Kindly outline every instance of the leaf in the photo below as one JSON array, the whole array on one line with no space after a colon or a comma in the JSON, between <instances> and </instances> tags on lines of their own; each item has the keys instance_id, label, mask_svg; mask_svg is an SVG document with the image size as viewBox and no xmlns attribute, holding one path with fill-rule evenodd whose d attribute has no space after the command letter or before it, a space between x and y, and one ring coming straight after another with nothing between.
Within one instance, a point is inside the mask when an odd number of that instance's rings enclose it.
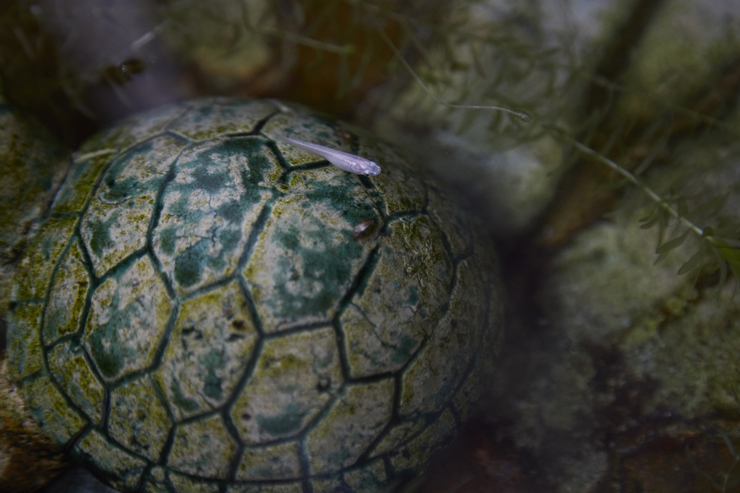
<instances>
[{"instance_id":1,"label":"leaf","mask_svg":"<svg viewBox=\"0 0 740 493\"><path fill-rule=\"evenodd\" d=\"M699 266L701 262L705 256L705 252L701 249L695 253L679 270L677 275L682 275L692 271Z\"/></svg>"},{"instance_id":2,"label":"leaf","mask_svg":"<svg viewBox=\"0 0 740 493\"><path fill-rule=\"evenodd\" d=\"M712 253L715 259L716 264L719 266L720 274L720 279L719 286L724 286L725 282L726 282L728 270L727 269L727 263L721 256L717 250L717 248L712 248ZM718 297L721 292L719 289L717 293Z\"/></svg>"},{"instance_id":3,"label":"leaf","mask_svg":"<svg viewBox=\"0 0 740 493\"><path fill-rule=\"evenodd\" d=\"M733 491L736 486L740 485L740 471L736 471L729 476L725 482L725 487L724 491Z\"/></svg>"},{"instance_id":4,"label":"leaf","mask_svg":"<svg viewBox=\"0 0 740 493\"><path fill-rule=\"evenodd\" d=\"M730 238L724 237L717 235L709 235L705 234L709 242L714 246L718 248L740 248L740 240L735 240Z\"/></svg>"},{"instance_id":5,"label":"leaf","mask_svg":"<svg viewBox=\"0 0 740 493\"><path fill-rule=\"evenodd\" d=\"M688 236L691 230L687 230L686 232L678 237L667 242L662 245L656 250L656 254L660 254L665 253L681 245L685 240Z\"/></svg>"},{"instance_id":6,"label":"leaf","mask_svg":"<svg viewBox=\"0 0 740 493\"><path fill-rule=\"evenodd\" d=\"M735 277L737 286L740 286L740 262L736 262L728 261L728 264Z\"/></svg>"},{"instance_id":7,"label":"leaf","mask_svg":"<svg viewBox=\"0 0 740 493\"><path fill-rule=\"evenodd\" d=\"M669 225L670 218L668 214L664 209L660 209L659 213L658 230L658 245L662 242L665 232Z\"/></svg>"},{"instance_id":8,"label":"leaf","mask_svg":"<svg viewBox=\"0 0 740 493\"><path fill-rule=\"evenodd\" d=\"M734 447L728 436L724 433L720 431L720 434L728 449L733 457L737 458L738 457Z\"/></svg>"},{"instance_id":9,"label":"leaf","mask_svg":"<svg viewBox=\"0 0 740 493\"><path fill-rule=\"evenodd\" d=\"M683 197L678 199L677 204L677 211L680 217L686 217L688 214L688 204L687 199Z\"/></svg>"},{"instance_id":10,"label":"leaf","mask_svg":"<svg viewBox=\"0 0 740 493\"><path fill-rule=\"evenodd\" d=\"M723 209L731 193L728 193L724 195L710 200L706 203L698 207L687 216L693 221L696 221L715 216Z\"/></svg>"},{"instance_id":11,"label":"leaf","mask_svg":"<svg viewBox=\"0 0 740 493\"><path fill-rule=\"evenodd\" d=\"M653 207L648 214L648 215L638 220L640 222L645 222L651 219L655 213L658 208L658 206L657 204L653 206Z\"/></svg>"},{"instance_id":12,"label":"leaf","mask_svg":"<svg viewBox=\"0 0 740 493\"><path fill-rule=\"evenodd\" d=\"M736 263L740 266L740 248L726 247L717 247L718 252L722 258L731 263Z\"/></svg>"},{"instance_id":13,"label":"leaf","mask_svg":"<svg viewBox=\"0 0 740 493\"><path fill-rule=\"evenodd\" d=\"M660 211L657 205L649 215L644 218L640 219L640 222L645 223L640 226L642 230L643 229L649 229L659 221L660 217Z\"/></svg>"}]
</instances>

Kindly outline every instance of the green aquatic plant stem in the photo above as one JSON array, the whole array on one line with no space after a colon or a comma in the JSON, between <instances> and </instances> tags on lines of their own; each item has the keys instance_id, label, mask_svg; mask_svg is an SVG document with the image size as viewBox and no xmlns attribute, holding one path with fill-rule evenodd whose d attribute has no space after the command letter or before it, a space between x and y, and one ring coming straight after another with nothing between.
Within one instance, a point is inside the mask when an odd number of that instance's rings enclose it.
<instances>
[{"instance_id":1,"label":"green aquatic plant stem","mask_svg":"<svg viewBox=\"0 0 740 493\"><path fill-rule=\"evenodd\" d=\"M620 174L633 184L642 190L648 197L669 214L676 218L681 223L700 237L705 237L711 244L711 239L704 236L704 230L679 213L676 209L671 206L657 193L627 170L613 161L603 156L594 150L573 139L567 138L572 145L585 154L586 154Z\"/></svg>"},{"instance_id":2,"label":"green aquatic plant stem","mask_svg":"<svg viewBox=\"0 0 740 493\"><path fill-rule=\"evenodd\" d=\"M677 207L672 206L656 192L633 174L615 162L605 157L589 147L568 136L560 129L551 126L545 125L557 136L573 145L576 149L617 172L638 188L653 201L660 210L676 219L678 224L686 227L686 232L669 241L662 244L662 223L656 253L661 255L682 244L688 234L692 233L704 244L681 268L678 273L684 274L695 270L705 263L701 261L710 257L713 263L720 272L720 284L724 284L728 271L728 265L736 280L736 288L740 286L740 242L736 239L715 235L713 227L699 227L687 217L688 212L685 200L679 201ZM712 206L716 212L725 201L719 200L718 204ZM648 221L642 228L649 227L654 222Z\"/></svg>"},{"instance_id":3,"label":"green aquatic plant stem","mask_svg":"<svg viewBox=\"0 0 740 493\"><path fill-rule=\"evenodd\" d=\"M338 45L318 40L279 29L267 27L257 31L263 34L278 37L294 43L325 51L342 55L351 54L357 50L353 44Z\"/></svg>"},{"instance_id":4,"label":"green aquatic plant stem","mask_svg":"<svg viewBox=\"0 0 740 493\"><path fill-rule=\"evenodd\" d=\"M449 107L467 109L476 109L500 111L514 115L527 122L532 119L526 114L502 107L485 105L464 105L454 104L441 100L432 94L432 93L406 60L392 41L388 36L380 23L377 23L377 30L381 36L391 49L402 64L416 81L432 99L438 103Z\"/></svg>"}]
</instances>

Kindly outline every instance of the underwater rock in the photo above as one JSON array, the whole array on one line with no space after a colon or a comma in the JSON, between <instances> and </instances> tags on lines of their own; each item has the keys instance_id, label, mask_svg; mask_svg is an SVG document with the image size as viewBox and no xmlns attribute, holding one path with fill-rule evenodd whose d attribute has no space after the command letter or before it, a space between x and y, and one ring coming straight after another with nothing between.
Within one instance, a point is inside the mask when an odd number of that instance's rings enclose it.
<instances>
[{"instance_id":1,"label":"underwater rock","mask_svg":"<svg viewBox=\"0 0 740 493\"><path fill-rule=\"evenodd\" d=\"M28 493L38 490L67 468L68 464L60 449L49 440L27 410L16 388L10 381L7 370L7 359L0 353L0 490L6 493Z\"/></svg>"}]
</instances>

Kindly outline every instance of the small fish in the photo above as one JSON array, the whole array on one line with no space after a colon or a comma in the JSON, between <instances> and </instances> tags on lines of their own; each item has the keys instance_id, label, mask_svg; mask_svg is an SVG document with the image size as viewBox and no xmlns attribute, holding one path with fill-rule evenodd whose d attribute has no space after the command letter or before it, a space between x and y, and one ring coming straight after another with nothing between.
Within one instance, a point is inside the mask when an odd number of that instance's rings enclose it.
<instances>
[{"instance_id":1,"label":"small fish","mask_svg":"<svg viewBox=\"0 0 740 493\"><path fill-rule=\"evenodd\" d=\"M302 150L319 156L325 159L338 168L357 174L374 176L380 173L381 169L379 165L373 161L351 154L319 145L287 137L281 137L280 139L297 147Z\"/></svg>"}]
</instances>

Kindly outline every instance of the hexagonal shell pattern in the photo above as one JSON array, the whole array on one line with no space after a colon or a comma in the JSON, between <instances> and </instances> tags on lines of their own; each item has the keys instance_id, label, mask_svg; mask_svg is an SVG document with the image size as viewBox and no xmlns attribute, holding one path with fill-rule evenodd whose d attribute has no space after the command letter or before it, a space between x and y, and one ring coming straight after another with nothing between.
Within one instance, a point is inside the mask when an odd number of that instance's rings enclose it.
<instances>
[{"instance_id":1,"label":"hexagonal shell pattern","mask_svg":"<svg viewBox=\"0 0 740 493\"><path fill-rule=\"evenodd\" d=\"M253 325L245 297L236 281L227 284L189 299L182 304L160 366L154 373L155 379L166 396L172 410L178 420L191 417L224 404L231 395L239 380L246 370L254 349L257 333Z\"/></svg>"},{"instance_id":2,"label":"hexagonal shell pattern","mask_svg":"<svg viewBox=\"0 0 740 493\"><path fill-rule=\"evenodd\" d=\"M172 309L173 302L169 297L165 286L148 257L144 256L135 261L126 269L106 279L93 294L90 311L82 341L95 362L102 376L106 381L111 382L124 375L143 369L152 364L155 353L165 332Z\"/></svg>"},{"instance_id":3,"label":"hexagonal shell pattern","mask_svg":"<svg viewBox=\"0 0 740 493\"><path fill-rule=\"evenodd\" d=\"M46 220L30 243L14 280L8 332L9 370L29 408L50 436L122 491L264 493L381 492L395 476L421 470L432 451L448 442L467 415L501 343L502 303L493 248L454 200L393 150L359 130L289 103L208 98L157 109L100 133L82 145ZM353 175L278 139L286 135L368 157L381 165L382 173L371 177Z\"/></svg>"},{"instance_id":4,"label":"hexagonal shell pattern","mask_svg":"<svg viewBox=\"0 0 740 493\"><path fill-rule=\"evenodd\" d=\"M296 435L330 402L342 383L342 374L334 329L328 327L307 332L301 332L268 340L263 347L254 372L235 403L231 415L243 441L247 444L258 444Z\"/></svg>"}]
</instances>

